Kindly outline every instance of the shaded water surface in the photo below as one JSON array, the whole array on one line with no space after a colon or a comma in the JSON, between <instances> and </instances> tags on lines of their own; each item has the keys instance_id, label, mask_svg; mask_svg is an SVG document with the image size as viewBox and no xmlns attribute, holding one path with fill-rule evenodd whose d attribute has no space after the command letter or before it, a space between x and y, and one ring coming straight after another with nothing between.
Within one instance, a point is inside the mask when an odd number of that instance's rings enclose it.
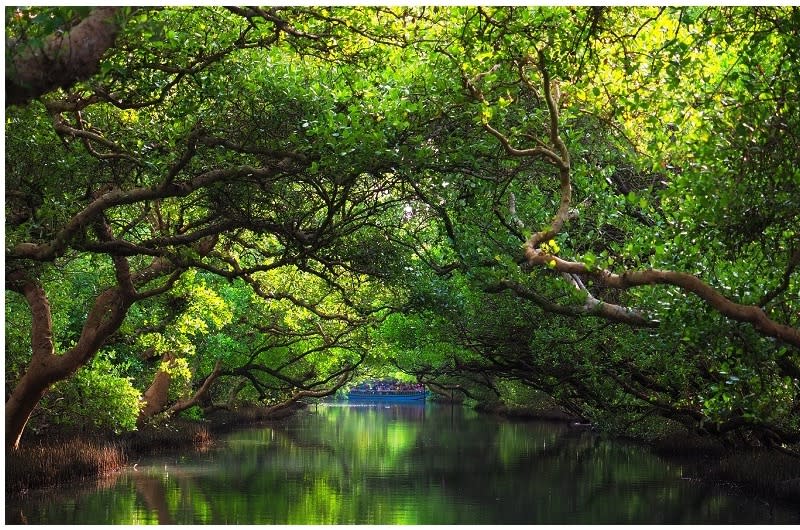
<instances>
[{"instance_id":1,"label":"shaded water surface","mask_svg":"<svg viewBox=\"0 0 800 530\"><path fill-rule=\"evenodd\" d=\"M314 407L281 424L233 433L210 452L144 460L120 474L86 488L63 488L28 495L23 503L6 503L6 522L78 524L412 524L699 523L800 523L800 509L769 507L766 503L682 478L682 466L668 463L637 447L610 441L562 424L510 422L454 407L433 405L351 406L333 404Z\"/></svg>"}]
</instances>

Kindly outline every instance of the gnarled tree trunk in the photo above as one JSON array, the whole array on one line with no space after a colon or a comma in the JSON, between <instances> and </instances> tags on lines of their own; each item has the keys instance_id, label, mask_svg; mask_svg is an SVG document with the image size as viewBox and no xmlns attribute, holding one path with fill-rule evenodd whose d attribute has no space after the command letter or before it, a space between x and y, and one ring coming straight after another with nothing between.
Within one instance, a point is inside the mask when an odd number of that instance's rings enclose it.
<instances>
[{"instance_id":1,"label":"gnarled tree trunk","mask_svg":"<svg viewBox=\"0 0 800 530\"><path fill-rule=\"evenodd\" d=\"M143 394L144 406L141 410L137 422L141 424L145 420L154 416L162 411L166 408L168 401L168 393L171 380L171 376L168 371L159 369L155 375L152 383ZM175 357L170 353L165 353L162 358L162 363L165 362L171 364Z\"/></svg>"},{"instance_id":2,"label":"gnarled tree trunk","mask_svg":"<svg viewBox=\"0 0 800 530\"><path fill-rule=\"evenodd\" d=\"M117 18L119 7L95 7L87 17L67 32L50 35L39 45L24 44L7 46L6 83L6 106L23 104L30 100L60 87L65 87L79 80L87 78L96 72L99 62L107 50L112 47L120 28Z\"/></svg>"},{"instance_id":3,"label":"gnarled tree trunk","mask_svg":"<svg viewBox=\"0 0 800 530\"><path fill-rule=\"evenodd\" d=\"M119 328L132 301L120 288L111 288L98 296L88 316L77 344L63 355L55 355L50 305L44 289L38 282L26 277L22 272L13 272L7 279L8 288L21 293L25 298L31 310L32 322L32 358L25 372L6 402L6 449L18 449L22 434L35 407L53 383L67 378L92 358L107 338Z\"/></svg>"},{"instance_id":4,"label":"gnarled tree trunk","mask_svg":"<svg viewBox=\"0 0 800 530\"><path fill-rule=\"evenodd\" d=\"M20 268L6 273L6 288L24 295L31 311L32 325L31 331L32 345L32 356L24 374L6 401L6 448L14 450L18 448L22 434L36 405L55 382L66 379L92 359L109 337L119 329L130 307L136 300L163 293L170 288L179 277L182 270L176 270L168 260L157 258L147 267L132 275L127 259L114 255L113 260L116 272L117 285L102 292L96 299L87 316L77 343L62 355L56 355L53 335L51 311L46 292L39 281L31 277L28 271ZM137 292L134 285L145 284L154 279L169 273L173 274L164 285L143 293Z\"/></svg>"}]
</instances>

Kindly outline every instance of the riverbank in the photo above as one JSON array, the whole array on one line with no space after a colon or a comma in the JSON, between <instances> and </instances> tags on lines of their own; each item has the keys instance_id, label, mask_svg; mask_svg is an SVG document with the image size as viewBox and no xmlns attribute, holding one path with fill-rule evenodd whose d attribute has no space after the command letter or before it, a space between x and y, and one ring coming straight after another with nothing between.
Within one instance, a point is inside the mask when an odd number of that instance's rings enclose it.
<instances>
[{"instance_id":1,"label":"riverbank","mask_svg":"<svg viewBox=\"0 0 800 530\"><path fill-rule=\"evenodd\" d=\"M6 452L6 496L23 495L34 489L42 489L77 481L92 480L114 473L144 456L188 450L203 451L214 445L217 436L243 426L283 420L305 406L301 403L291 408L281 409L280 413L267 413L268 409L254 407L231 410L217 410L202 421L194 421L178 417L155 422L142 426L138 430L120 435L93 433L64 432L55 437L42 437L30 436L17 451Z\"/></svg>"},{"instance_id":2,"label":"riverbank","mask_svg":"<svg viewBox=\"0 0 800 530\"><path fill-rule=\"evenodd\" d=\"M582 419L570 413L555 405L547 404L543 404L539 406L509 406L502 403L489 404L479 403L474 408L479 412L497 415L510 419L529 420L541 420L576 423L580 424Z\"/></svg>"}]
</instances>

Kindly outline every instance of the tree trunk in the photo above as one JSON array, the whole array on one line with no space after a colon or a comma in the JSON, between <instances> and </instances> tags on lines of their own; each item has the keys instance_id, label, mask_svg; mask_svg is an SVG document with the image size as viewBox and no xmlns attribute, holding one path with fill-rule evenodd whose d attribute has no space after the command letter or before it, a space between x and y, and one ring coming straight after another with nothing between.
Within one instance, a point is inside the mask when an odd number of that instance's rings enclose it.
<instances>
[{"instance_id":1,"label":"tree trunk","mask_svg":"<svg viewBox=\"0 0 800 530\"><path fill-rule=\"evenodd\" d=\"M171 375L166 371L159 369L154 377L153 381L149 388L144 392L143 397L145 404L140 413L137 423L140 423L147 419L152 417L164 410L168 402L168 393L171 380ZM162 358L163 362L171 363L176 358L170 353L165 353Z\"/></svg>"},{"instance_id":2,"label":"tree trunk","mask_svg":"<svg viewBox=\"0 0 800 530\"><path fill-rule=\"evenodd\" d=\"M6 448L16 450L19 446L22 434L33 411L51 384L43 373L45 367L39 370L28 370L16 387L6 403L5 410L6 420L5 424L6 436Z\"/></svg>"},{"instance_id":3,"label":"tree trunk","mask_svg":"<svg viewBox=\"0 0 800 530\"><path fill-rule=\"evenodd\" d=\"M19 46L7 46L6 82L6 106L23 104L34 98L60 87L66 87L79 80L88 78L95 73L102 57L113 44L121 26L116 18L119 7L95 7L85 19L65 33L55 33L45 38L41 44L23 44Z\"/></svg>"},{"instance_id":4,"label":"tree trunk","mask_svg":"<svg viewBox=\"0 0 800 530\"><path fill-rule=\"evenodd\" d=\"M6 448L14 450L18 448L22 434L33 410L52 384L70 376L93 357L107 338L119 328L132 301L118 288L109 289L98 296L88 316L77 344L63 355L56 355L52 335L52 321L50 305L45 291L38 282L26 277L24 272L16 271L7 276L7 288L18 292L24 296L31 310L32 324L31 332L32 342L32 358L25 372L6 402Z\"/></svg>"}]
</instances>

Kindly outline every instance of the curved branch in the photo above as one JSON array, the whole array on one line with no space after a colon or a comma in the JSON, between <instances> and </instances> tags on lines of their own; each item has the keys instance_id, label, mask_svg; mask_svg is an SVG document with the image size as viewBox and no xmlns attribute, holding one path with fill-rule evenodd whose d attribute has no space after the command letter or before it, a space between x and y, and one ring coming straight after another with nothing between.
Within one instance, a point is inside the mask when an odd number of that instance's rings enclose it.
<instances>
[{"instance_id":1,"label":"curved branch","mask_svg":"<svg viewBox=\"0 0 800 530\"><path fill-rule=\"evenodd\" d=\"M300 390L293 393L291 397L282 402L266 408L266 416L272 416L295 405L300 400L307 397L316 398L326 397L334 394L349 381L352 375L352 371L354 367L352 367L342 373L338 380L330 387L317 390Z\"/></svg>"},{"instance_id":2,"label":"curved branch","mask_svg":"<svg viewBox=\"0 0 800 530\"><path fill-rule=\"evenodd\" d=\"M791 276L800 264L800 246L791 253L786 269L783 274L780 284L764 295L758 303L759 307L764 307L782 293L788 289Z\"/></svg>"},{"instance_id":3,"label":"curved branch","mask_svg":"<svg viewBox=\"0 0 800 530\"><path fill-rule=\"evenodd\" d=\"M639 286L662 284L672 285L695 294L723 315L736 321L750 323L762 334L781 340L800 349L800 330L774 321L768 317L764 310L757 306L740 304L729 299L694 275L681 272L653 269L637 271L627 271L621 274L616 274L606 270L591 270L584 263L567 261L555 256L546 254L536 249L526 248L526 257L530 265L549 266L560 272L592 277L601 284L618 289L626 289Z\"/></svg>"},{"instance_id":4,"label":"curved branch","mask_svg":"<svg viewBox=\"0 0 800 530\"><path fill-rule=\"evenodd\" d=\"M92 201L81 211L75 214L54 237L50 242L39 244L25 242L17 245L7 254L7 259L31 259L39 261L49 261L61 255L72 238L81 233L90 222L103 212L111 207L158 199L174 197L185 197L198 190L214 183L242 177L262 179L271 179L280 173L282 168L279 162L275 167L263 167L241 166L230 168L211 170L200 174L191 179L177 183L168 182L156 187L143 187L126 190L115 188Z\"/></svg>"},{"instance_id":5,"label":"curved branch","mask_svg":"<svg viewBox=\"0 0 800 530\"><path fill-rule=\"evenodd\" d=\"M550 77L543 54L540 50L538 57L538 67L542 76L542 86L548 109L550 124L549 138L551 147L537 140L537 147L521 149L512 146L508 138L488 123L486 119L482 120L483 127L500 142L504 150L509 156L518 157L543 158L558 168L560 185L560 204L548 228L532 234L525 245L535 249L539 244L552 238L559 233L564 224L570 217L570 207L572 190L570 177L571 169L571 163L568 149L560 136L558 123L559 113L557 101L559 97L553 94L554 87L557 91L557 85ZM489 103L476 83L487 73L481 73L473 79L462 76L463 83L474 99L486 105ZM525 63L531 63L532 59L526 59ZM522 80L529 84L526 78Z\"/></svg>"},{"instance_id":6,"label":"curved branch","mask_svg":"<svg viewBox=\"0 0 800 530\"><path fill-rule=\"evenodd\" d=\"M540 244L551 239L560 232L564 224L570 217L569 209L571 200L570 165L569 152L559 134L557 98L553 94L554 85L551 81L546 65L544 54L540 51L538 55L538 67L542 75L542 86L550 117L550 141L559 153L558 159L561 201L549 227L530 236L524 246L525 257L528 264L534 266L547 266L559 272L574 275L589 276L609 287L621 289L644 285L669 284L694 293L723 315L737 321L750 323L761 333L800 348L800 330L771 320L760 306L738 304L727 298L697 277L687 273L658 270L628 271L620 275L614 274L606 270L592 270L583 263L566 261L539 249ZM606 318L622 321L631 318L635 321L642 317L637 313L618 312L613 306L589 299L586 309ZM486 129L500 140L508 154L515 156L532 156L541 154L537 149L515 150L503 135L490 127ZM464 83L475 99L485 102L483 95L473 82L465 78ZM542 300L542 308L551 302Z\"/></svg>"},{"instance_id":7,"label":"curved branch","mask_svg":"<svg viewBox=\"0 0 800 530\"><path fill-rule=\"evenodd\" d=\"M636 310L612 304L600 302L592 297L587 299L587 303L582 306L568 306L555 303L535 291L508 280L503 280L488 288L485 292L495 293L510 289L516 296L532 302L550 312L567 316L577 317L586 316L594 316L634 326L649 327L657 327L659 322L648 319ZM588 302L593 299L592 303Z\"/></svg>"},{"instance_id":8,"label":"curved branch","mask_svg":"<svg viewBox=\"0 0 800 530\"><path fill-rule=\"evenodd\" d=\"M559 233L564 224L570 217L569 211L572 191L571 182L571 163L568 150L559 133L558 121L559 115L558 108L552 90L554 85L547 70L543 53L539 51L539 68L542 74L542 82L545 99L547 103L550 119L550 142L559 150L558 162L560 186L560 201L559 206L548 228L531 235L525 247L535 248L541 243L549 240Z\"/></svg>"},{"instance_id":9,"label":"curved branch","mask_svg":"<svg viewBox=\"0 0 800 530\"><path fill-rule=\"evenodd\" d=\"M68 136L81 139L85 147L89 153L99 159L123 159L128 160L140 166L144 166L141 161L126 152L120 146L98 134L85 129L79 115L78 120L78 128L70 126L65 119L58 113L51 113L53 117L53 122L54 130L60 135ZM93 147L92 142L98 143L110 149L110 151L102 154Z\"/></svg>"},{"instance_id":10,"label":"curved branch","mask_svg":"<svg viewBox=\"0 0 800 530\"><path fill-rule=\"evenodd\" d=\"M41 284L38 280L31 278L25 273L21 271L13 271L6 276L6 288L23 295L30 309L31 319L32 360L40 362L46 362L50 359L55 357L55 348L53 339L52 316L49 300Z\"/></svg>"},{"instance_id":11,"label":"curved branch","mask_svg":"<svg viewBox=\"0 0 800 530\"><path fill-rule=\"evenodd\" d=\"M212 384L222 372L222 365L220 360L218 360L212 372L206 378L192 397L186 399L180 400L171 406L167 411L170 414L174 414L190 408L198 403L208 391Z\"/></svg>"}]
</instances>

